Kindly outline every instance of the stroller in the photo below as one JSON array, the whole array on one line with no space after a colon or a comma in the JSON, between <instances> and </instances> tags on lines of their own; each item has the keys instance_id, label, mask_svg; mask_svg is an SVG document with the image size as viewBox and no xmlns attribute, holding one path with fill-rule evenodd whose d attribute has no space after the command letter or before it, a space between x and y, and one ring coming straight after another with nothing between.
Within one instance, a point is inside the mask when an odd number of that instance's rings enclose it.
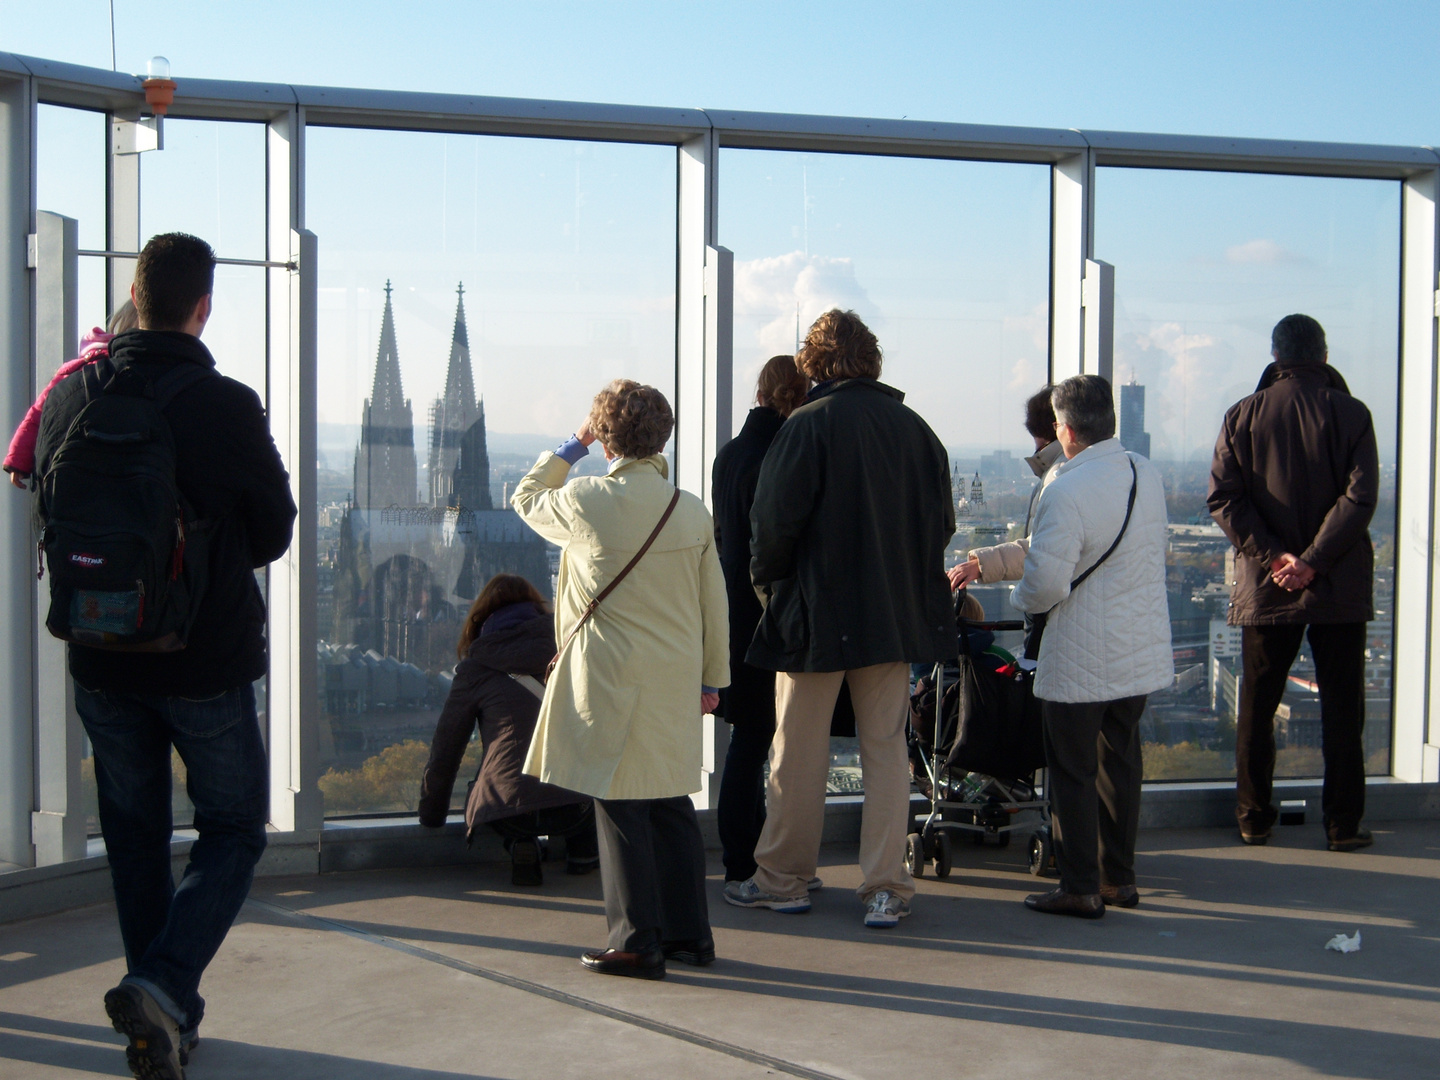
<instances>
[{"instance_id":1,"label":"stroller","mask_svg":"<svg viewBox=\"0 0 1440 1080\"><path fill-rule=\"evenodd\" d=\"M1045 764L1039 704L1033 694L1033 668L987 647L995 632L1023 630L1023 621L977 622L960 614L966 592L957 593L958 662L937 664L932 673L921 677L911 698L909 744L913 771L918 788L930 799L929 814L907 840L907 866L915 877L923 876L926 861L933 861L937 878L948 878L953 862L952 834L968 833L976 846L991 840L1007 847L1014 832L1033 828L1033 820L1016 820L1023 811L1038 812L1042 824L1031 833L1028 870L1037 877L1052 870L1054 852L1048 803L1036 778Z\"/></svg>"}]
</instances>

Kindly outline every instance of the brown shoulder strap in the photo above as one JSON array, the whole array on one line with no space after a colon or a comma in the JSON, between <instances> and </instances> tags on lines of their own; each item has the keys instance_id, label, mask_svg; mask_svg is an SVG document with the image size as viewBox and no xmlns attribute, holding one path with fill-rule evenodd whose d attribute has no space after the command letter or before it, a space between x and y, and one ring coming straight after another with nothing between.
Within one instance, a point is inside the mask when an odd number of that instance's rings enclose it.
<instances>
[{"instance_id":1,"label":"brown shoulder strap","mask_svg":"<svg viewBox=\"0 0 1440 1080\"><path fill-rule=\"evenodd\" d=\"M648 551L670 518L680 498L680 490L677 488L659 521L642 546L615 578L595 597L588 604L547 667L546 675L547 679L557 663L561 654L574 638L582 627L593 615L601 603L628 575Z\"/></svg>"}]
</instances>

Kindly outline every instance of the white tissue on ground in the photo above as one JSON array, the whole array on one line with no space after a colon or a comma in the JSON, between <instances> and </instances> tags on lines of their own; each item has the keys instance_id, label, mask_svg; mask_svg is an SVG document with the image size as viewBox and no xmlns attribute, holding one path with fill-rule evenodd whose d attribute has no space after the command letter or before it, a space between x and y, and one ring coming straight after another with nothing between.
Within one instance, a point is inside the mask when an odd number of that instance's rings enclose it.
<instances>
[{"instance_id":1,"label":"white tissue on ground","mask_svg":"<svg viewBox=\"0 0 1440 1080\"><path fill-rule=\"evenodd\" d=\"M1332 950L1343 953L1351 953L1361 950L1361 934L1357 929L1353 936L1348 937L1342 933L1336 935L1327 942L1325 946L1326 950Z\"/></svg>"}]
</instances>

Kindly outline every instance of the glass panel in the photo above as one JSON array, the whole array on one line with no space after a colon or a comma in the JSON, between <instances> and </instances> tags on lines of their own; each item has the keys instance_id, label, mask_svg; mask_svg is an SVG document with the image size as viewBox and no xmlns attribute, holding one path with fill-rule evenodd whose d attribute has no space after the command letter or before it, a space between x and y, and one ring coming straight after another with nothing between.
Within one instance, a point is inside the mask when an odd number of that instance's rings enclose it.
<instances>
[{"instance_id":1,"label":"glass panel","mask_svg":"<svg viewBox=\"0 0 1440 1080\"><path fill-rule=\"evenodd\" d=\"M78 223L78 244L81 249L102 250L106 245L106 155L109 125L104 113L42 104L37 108L37 208L75 218ZM104 326L109 313L105 309L105 271L103 258L81 257L78 263L79 332L82 336L93 326Z\"/></svg>"},{"instance_id":2,"label":"glass panel","mask_svg":"<svg viewBox=\"0 0 1440 1080\"><path fill-rule=\"evenodd\" d=\"M886 358L882 380L906 392L908 404L927 420L951 453L959 525L950 557L1022 533L1033 477L1021 460L1035 449L1023 426L1023 402L1047 380L1048 359L1050 174L1042 166L725 149L721 154L721 242L735 253L735 412L737 431L753 401L757 374L770 355L792 353L815 317L833 307L855 309L878 336ZM857 740L834 738L829 790L843 794L860 790ZM972 588L991 619L1018 619L1006 601L1008 586ZM1018 649L1018 635L1002 635L998 646Z\"/></svg>"},{"instance_id":3,"label":"glass panel","mask_svg":"<svg viewBox=\"0 0 1440 1080\"><path fill-rule=\"evenodd\" d=\"M265 258L266 188L264 124L170 119L165 122L165 150L144 153L141 168L141 237L176 231L189 233L207 241L219 258L261 259ZM202 336L221 373L254 388L263 403L267 401L267 331L266 270L259 267L221 265L216 267L212 313ZM183 762L174 756L174 817L177 828L189 825L194 811L185 794ZM254 684L262 731L266 731L267 678ZM264 596L267 572L262 568L256 575Z\"/></svg>"},{"instance_id":4,"label":"glass panel","mask_svg":"<svg viewBox=\"0 0 1440 1080\"><path fill-rule=\"evenodd\" d=\"M673 148L311 127L307 141L308 222L319 238L319 638L322 787L329 816L414 811L428 744L455 669L457 636L470 603L492 574L521 573L549 597L558 556L508 508L508 495L542 450L552 449L576 428L602 384L622 375L658 386L674 401L675 153ZM458 807L478 763L479 743L473 743L455 787ZM404 161L404 181L362 163ZM582 471L602 472L604 460L592 453Z\"/></svg>"},{"instance_id":5,"label":"glass panel","mask_svg":"<svg viewBox=\"0 0 1440 1080\"><path fill-rule=\"evenodd\" d=\"M109 125L104 113L40 104L37 110L36 166L37 170L37 208L75 218L78 223L78 244L81 249L100 250L106 246L106 152ZM82 256L78 261L78 294L79 332L82 336L93 327L103 327L106 321L104 259ZM81 798L87 814L87 833L93 836L99 833L93 757L86 739L81 767Z\"/></svg>"},{"instance_id":6,"label":"glass panel","mask_svg":"<svg viewBox=\"0 0 1440 1080\"><path fill-rule=\"evenodd\" d=\"M1279 319L1295 311L1313 315L1326 329L1331 362L1373 414L1382 468L1381 500L1370 529L1375 548L1375 620L1371 623L1367 658L1365 743L1368 773L1390 772L1392 646L1398 362L1400 185L1384 181L1107 169L1098 170L1096 193L1096 256L1116 265L1115 370L1123 440L1150 456L1165 476L1170 519L1169 586L1177 681L1173 690L1154 696L1142 724L1147 780L1232 777L1239 632L1226 629L1228 542L1206 512L1208 469L1224 410L1253 390L1270 356L1269 333ZM1308 646L1296 662L1277 723L1277 776L1315 776L1320 773L1319 708Z\"/></svg>"}]
</instances>

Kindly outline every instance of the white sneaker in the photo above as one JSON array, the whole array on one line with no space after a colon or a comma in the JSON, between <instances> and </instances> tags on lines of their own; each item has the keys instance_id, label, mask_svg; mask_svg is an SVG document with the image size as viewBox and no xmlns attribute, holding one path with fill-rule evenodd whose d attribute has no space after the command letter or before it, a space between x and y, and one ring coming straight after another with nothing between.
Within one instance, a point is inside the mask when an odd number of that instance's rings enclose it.
<instances>
[{"instance_id":1,"label":"white sneaker","mask_svg":"<svg viewBox=\"0 0 1440 1080\"><path fill-rule=\"evenodd\" d=\"M896 926L901 918L910 914L910 906L908 902L899 898L887 890L878 890L869 900L864 921L865 926L875 928L890 928Z\"/></svg>"},{"instance_id":2,"label":"white sneaker","mask_svg":"<svg viewBox=\"0 0 1440 1080\"><path fill-rule=\"evenodd\" d=\"M807 880L807 891L812 892L820 890L823 886L823 882L821 878L817 876L813 876Z\"/></svg>"},{"instance_id":3,"label":"white sneaker","mask_svg":"<svg viewBox=\"0 0 1440 1080\"><path fill-rule=\"evenodd\" d=\"M764 892L757 886L753 878L742 881L730 881L724 885L723 896L726 901L734 906L750 908L766 908L784 914L799 914L808 912L811 908L811 902L808 895L795 898L778 896Z\"/></svg>"}]
</instances>

